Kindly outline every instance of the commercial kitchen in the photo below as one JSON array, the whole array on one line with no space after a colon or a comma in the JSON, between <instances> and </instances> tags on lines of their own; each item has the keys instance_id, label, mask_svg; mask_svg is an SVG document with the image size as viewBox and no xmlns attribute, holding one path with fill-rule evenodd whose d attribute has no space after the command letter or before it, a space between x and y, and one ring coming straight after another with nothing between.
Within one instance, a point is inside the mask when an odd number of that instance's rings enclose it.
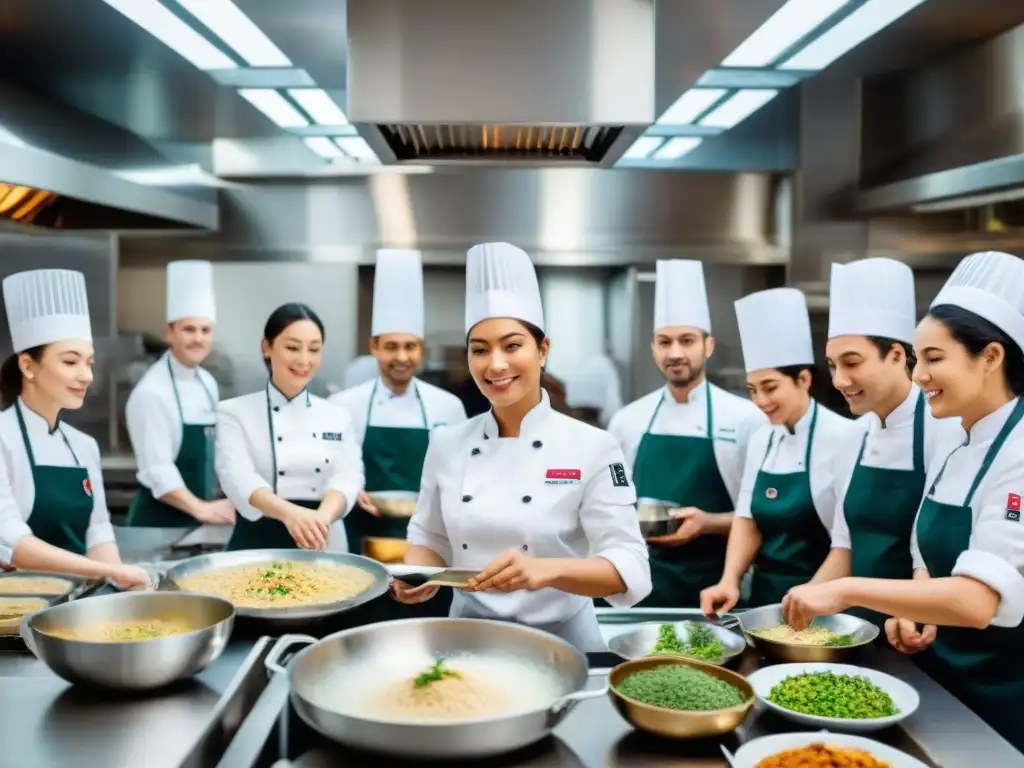
<instances>
[{"instance_id":1,"label":"commercial kitchen","mask_svg":"<svg viewBox=\"0 0 1024 768\"><path fill-rule=\"evenodd\" d=\"M216 379L222 401L268 385L261 336L268 315L285 301L314 307L325 327L323 362L308 391L323 398L343 390L354 363L370 354L377 250L412 249L423 259L424 359L419 378L469 401L477 396L466 364L466 263L470 247L506 241L527 252L535 267L551 349L544 369L560 411L603 427L612 412L665 384L650 355L657 260L700 260L716 345L707 380L730 393L749 397L734 301L754 292L792 286L806 295L817 368L826 372L830 266L878 256L911 266L920 318L964 255L992 250L1024 256L1024 107L1019 79L1024 52L1024 3L992 0L528 0L506 3L436 0L0 0L0 278L37 269L76 270L85 277L96 364L83 407L59 418L98 441L107 503L122 560L146 568L168 602L177 599L172 569L204 564L223 551L231 526L128 527L127 512L141 485L124 415L127 398L146 370L164 355L166 268L179 259L211 262L217 304L214 349L202 366ZM94 677L145 679L170 656L78 656L73 643L52 651L0 629L0 766L306 767L428 762L489 766L725 766L756 737L826 728L782 716L760 703L729 727L673 739L651 734L608 688L608 673L630 659L625 639L663 624L705 620L699 608L596 608L607 652L583 654L524 627L466 629L473 642L523 649L558 665L571 700L537 716L438 731L402 725L388 735L364 723L346 725L295 692L314 683L316 659L338 662L347 651L316 644L340 632L355 654L374 641L393 655L441 641L429 618L379 625L395 615L390 565L369 561L372 599L324 613L239 611L204 636L210 655L193 675L153 690L122 692L63 678L87 658ZM1024 766L1024 756L906 655L891 648L883 635L854 654L815 655L887 674L916 691L914 713L868 736L927 767ZM754 676L781 659L747 632L716 626L742 643L726 674ZM53 611L116 595L110 583L76 580ZM827 375L815 378L813 400L845 416L852 412ZM593 395L596 359L611 361L614 394ZM7 316L0 312L0 358L12 354Z\"/></svg>"}]
</instances>

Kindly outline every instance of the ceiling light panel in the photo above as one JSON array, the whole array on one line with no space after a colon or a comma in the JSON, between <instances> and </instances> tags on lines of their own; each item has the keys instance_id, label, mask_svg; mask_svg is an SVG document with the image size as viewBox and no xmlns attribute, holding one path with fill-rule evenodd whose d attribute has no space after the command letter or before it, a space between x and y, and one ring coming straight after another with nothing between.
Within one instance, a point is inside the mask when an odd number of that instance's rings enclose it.
<instances>
[{"instance_id":1,"label":"ceiling light panel","mask_svg":"<svg viewBox=\"0 0 1024 768\"><path fill-rule=\"evenodd\" d=\"M727 129L734 127L765 105L777 96L780 91L769 89L739 90L732 96L700 121L701 126L717 127Z\"/></svg>"},{"instance_id":2,"label":"ceiling light panel","mask_svg":"<svg viewBox=\"0 0 1024 768\"><path fill-rule=\"evenodd\" d=\"M794 45L845 6L852 0L789 0L721 63L726 67L763 67L771 64Z\"/></svg>"},{"instance_id":3,"label":"ceiling light panel","mask_svg":"<svg viewBox=\"0 0 1024 768\"><path fill-rule=\"evenodd\" d=\"M251 67L291 67L292 63L284 53L230 0L177 0L177 2L243 58Z\"/></svg>"},{"instance_id":4,"label":"ceiling light panel","mask_svg":"<svg viewBox=\"0 0 1024 768\"><path fill-rule=\"evenodd\" d=\"M201 70L207 71L236 68L237 64L227 55L156 0L103 0L109 5L138 25Z\"/></svg>"},{"instance_id":5,"label":"ceiling light panel","mask_svg":"<svg viewBox=\"0 0 1024 768\"><path fill-rule=\"evenodd\" d=\"M323 89L289 89L288 93L318 125L331 126L348 126L349 122L343 111Z\"/></svg>"},{"instance_id":6,"label":"ceiling light panel","mask_svg":"<svg viewBox=\"0 0 1024 768\"><path fill-rule=\"evenodd\" d=\"M621 159L626 160L638 160L645 159L663 143L664 139L660 137L640 136L634 143L624 154Z\"/></svg>"},{"instance_id":7,"label":"ceiling light panel","mask_svg":"<svg viewBox=\"0 0 1024 768\"><path fill-rule=\"evenodd\" d=\"M366 141L360 137L343 137L335 139L337 144L345 154L355 160L366 163L371 163L378 162L378 158Z\"/></svg>"},{"instance_id":8,"label":"ceiling light panel","mask_svg":"<svg viewBox=\"0 0 1024 768\"><path fill-rule=\"evenodd\" d=\"M334 159L344 157L344 154L334 141L326 137L309 137L303 140L307 147L325 159Z\"/></svg>"},{"instance_id":9,"label":"ceiling light panel","mask_svg":"<svg viewBox=\"0 0 1024 768\"><path fill-rule=\"evenodd\" d=\"M277 125L283 128L294 128L308 126L308 121L294 106L277 91L269 89L241 89L237 92Z\"/></svg>"},{"instance_id":10,"label":"ceiling light panel","mask_svg":"<svg viewBox=\"0 0 1024 768\"><path fill-rule=\"evenodd\" d=\"M692 124L727 93L726 89L708 88L692 88L684 93L660 118L656 121L656 125L688 125Z\"/></svg>"},{"instance_id":11,"label":"ceiling light panel","mask_svg":"<svg viewBox=\"0 0 1024 768\"><path fill-rule=\"evenodd\" d=\"M653 158L657 160L675 160L689 153L701 145L703 139L695 137L674 137L669 140L653 154Z\"/></svg>"},{"instance_id":12,"label":"ceiling light panel","mask_svg":"<svg viewBox=\"0 0 1024 768\"><path fill-rule=\"evenodd\" d=\"M870 0L780 65L781 69L818 71L824 69L849 51L924 2L926 0Z\"/></svg>"}]
</instances>

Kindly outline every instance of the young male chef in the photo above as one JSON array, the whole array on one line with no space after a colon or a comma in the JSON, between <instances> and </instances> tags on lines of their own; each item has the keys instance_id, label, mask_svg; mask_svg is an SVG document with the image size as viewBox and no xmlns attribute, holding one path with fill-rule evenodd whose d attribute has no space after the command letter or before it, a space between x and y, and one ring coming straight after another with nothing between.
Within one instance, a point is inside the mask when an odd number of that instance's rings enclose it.
<instances>
[{"instance_id":1,"label":"young male chef","mask_svg":"<svg viewBox=\"0 0 1024 768\"><path fill-rule=\"evenodd\" d=\"M372 554L366 545L368 537L405 541L408 518L383 515L375 502L375 494L398 491L418 494L430 432L435 427L465 421L465 409L457 397L415 377L422 364L424 348L424 301L421 257L419 251L379 250L375 269L370 348L380 372L371 380L331 396L329 401L345 408L351 414L353 435L361 443L366 487L359 495L359 506L345 519L351 551L358 554Z\"/></svg>"},{"instance_id":2,"label":"young male chef","mask_svg":"<svg viewBox=\"0 0 1024 768\"><path fill-rule=\"evenodd\" d=\"M667 385L627 405L613 417L607 430L616 438L632 467L637 497L670 503L682 524L673 534L648 539L653 590L643 607L698 607L701 590L717 583L724 566L726 546L745 463L747 443L755 431L768 421L752 402L715 387L706 379L705 364L715 349L702 264L691 260L657 261L656 269L653 356Z\"/></svg>"},{"instance_id":3,"label":"young male chef","mask_svg":"<svg viewBox=\"0 0 1024 768\"><path fill-rule=\"evenodd\" d=\"M165 337L169 350L146 372L130 394L126 406L126 424L138 465L137 478L142 487L130 506L126 524L141 527L188 527L200 524L231 524L236 516L230 501L214 498L216 483L214 460L216 409L220 394L215 379L200 366L211 351L216 313L212 264L206 261L182 260L169 263L166 272L166 316Z\"/></svg>"}]
</instances>

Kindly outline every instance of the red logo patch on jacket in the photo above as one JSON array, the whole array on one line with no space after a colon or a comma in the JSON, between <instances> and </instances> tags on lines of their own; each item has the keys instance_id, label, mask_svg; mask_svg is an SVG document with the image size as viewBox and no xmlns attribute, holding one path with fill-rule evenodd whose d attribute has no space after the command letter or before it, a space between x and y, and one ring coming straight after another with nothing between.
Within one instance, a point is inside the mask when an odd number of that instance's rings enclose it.
<instances>
[{"instance_id":1,"label":"red logo patch on jacket","mask_svg":"<svg viewBox=\"0 0 1024 768\"><path fill-rule=\"evenodd\" d=\"M549 469L546 473L545 484L579 484L582 476L580 469Z\"/></svg>"},{"instance_id":2,"label":"red logo patch on jacket","mask_svg":"<svg viewBox=\"0 0 1024 768\"><path fill-rule=\"evenodd\" d=\"M1009 493L1007 498L1006 509L1006 519L1012 521L1019 522L1021 513L1021 495L1014 493Z\"/></svg>"},{"instance_id":3,"label":"red logo patch on jacket","mask_svg":"<svg viewBox=\"0 0 1024 768\"><path fill-rule=\"evenodd\" d=\"M89 478L83 480L82 486L87 496L92 497L93 493L93 490L91 482Z\"/></svg>"}]
</instances>

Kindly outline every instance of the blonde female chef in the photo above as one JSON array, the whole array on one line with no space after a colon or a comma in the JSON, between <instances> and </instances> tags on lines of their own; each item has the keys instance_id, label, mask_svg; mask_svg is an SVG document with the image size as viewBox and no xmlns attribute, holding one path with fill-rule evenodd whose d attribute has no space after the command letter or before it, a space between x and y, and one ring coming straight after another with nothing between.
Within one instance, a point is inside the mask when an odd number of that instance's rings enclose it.
<instances>
[{"instance_id":1,"label":"blonde female chef","mask_svg":"<svg viewBox=\"0 0 1024 768\"><path fill-rule=\"evenodd\" d=\"M308 386L320 366L324 341L324 326L315 312L304 304L288 303L273 311L266 324L261 349L271 377L265 387L256 392L219 403L215 467L225 495L232 501L240 514L227 550L290 548L347 551L348 547L342 518L351 510L364 483L360 445L351 433L351 420L346 410L308 392Z\"/></svg>"},{"instance_id":2,"label":"blonde female chef","mask_svg":"<svg viewBox=\"0 0 1024 768\"><path fill-rule=\"evenodd\" d=\"M854 423L818 404L810 395L814 369L814 353L806 298L802 292L791 287L756 292L735 302L748 386L753 401L770 420L751 438L720 583L701 592L701 609L707 614L731 610L740 600L740 581L753 563L750 603L751 607L779 603L789 589L810 579L828 555L835 500L831 463L833 451L855 427Z\"/></svg>"},{"instance_id":3,"label":"blonde female chef","mask_svg":"<svg viewBox=\"0 0 1024 768\"><path fill-rule=\"evenodd\" d=\"M0 397L4 411L0 415L0 562L20 569L71 573L93 578L108 578L121 588L137 589L150 586L150 576L141 568L122 564L106 505L98 442L60 420L61 410L80 410L92 379L93 347L85 281L82 273L65 270L38 270L13 274L3 280L3 294L14 353L0 366Z\"/></svg>"},{"instance_id":4,"label":"blonde female chef","mask_svg":"<svg viewBox=\"0 0 1024 768\"><path fill-rule=\"evenodd\" d=\"M932 647L935 655L923 662L924 668L1019 750L1024 751L1024 735L1016 709L1024 694L1024 667L1020 663L1020 650L1024 645L1024 527L1021 504L1024 487L1024 262L1008 254L988 251L966 257L949 278L918 327L915 342L918 359L915 376L935 417L960 419L968 436L963 444L929 466L925 494L917 515L911 547L915 570L913 580L850 578L798 587L789 593L783 603L787 621L802 628L816 615L839 612L855 605L896 617L885 622L890 643L907 652L919 651L924 643L916 624L939 626Z\"/></svg>"},{"instance_id":5,"label":"blonde female chef","mask_svg":"<svg viewBox=\"0 0 1024 768\"><path fill-rule=\"evenodd\" d=\"M481 569L466 591L455 592L451 615L515 621L552 632L587 652L604 648L592 599L601 596L617 607L631 607L648 594L651 584L647 552L636 518L635 495L620 447L608 433L554 411L539 382L550 344L543 332L544 320L536 274L528 255L507 243L474 246L467 258L466 324L469 361L473 379L491 404L491 411L459 424L433 431L424 467L418 506L408 528L407 564ZM404 602L421 602L436 593L431 587L411 588L397 581L395 597Z\"/></svg>"}]
</instances>

